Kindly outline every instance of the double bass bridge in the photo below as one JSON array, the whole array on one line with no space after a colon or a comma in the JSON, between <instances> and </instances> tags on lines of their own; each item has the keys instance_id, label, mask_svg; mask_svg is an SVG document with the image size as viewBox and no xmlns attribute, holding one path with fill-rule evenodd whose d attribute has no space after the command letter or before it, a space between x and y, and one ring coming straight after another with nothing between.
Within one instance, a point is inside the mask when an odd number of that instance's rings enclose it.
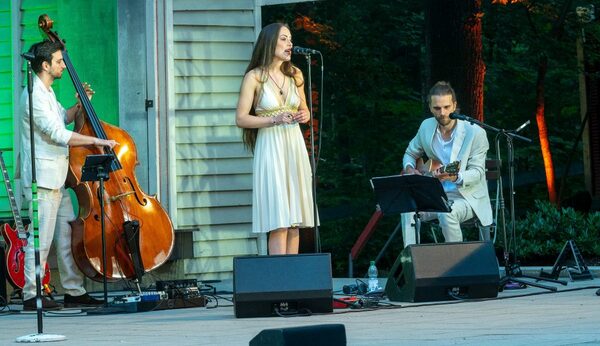
<instances>
[{"instance_id":1,"label":"double bass bridge","mask_svg":"<svg viewBox=\"0 0 600 346\"><path fill-rule=\"evenodd\" d=\"M115 196L110 197L109 200L112 202L114 202L123 198L127 196L135 194L135 191L130 191L126 192L119 194Z\"/></svg>"}]
</instances>

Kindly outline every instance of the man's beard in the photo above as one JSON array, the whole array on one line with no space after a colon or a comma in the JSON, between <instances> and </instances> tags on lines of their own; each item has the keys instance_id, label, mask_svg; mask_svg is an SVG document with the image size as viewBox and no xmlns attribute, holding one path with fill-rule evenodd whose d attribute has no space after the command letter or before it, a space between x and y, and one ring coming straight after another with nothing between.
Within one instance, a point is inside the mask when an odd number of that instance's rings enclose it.
<instances>
[{"instance_id":1,"label":"man's beard","mask_svg":"<svg viewBox=\"0 0 600 346\"><path fill-rule=\"evenodd\" d=\"M437 118L436 116L436 119L439 125L442 126L446 126L450 124L452 120L453 119L447 118ZM445 121L445 123L442 122Z\"/></svg>"},{"instance_id":2,"label":"man's beard","mask_svg":"<svg viewBox=\"0 0 600 346\"><path fill-rule=\"evenodd\" d=\"M63 72L59 72L61 73L55 73L51 74L51 76L54 80L59 79L61 79Z\"/></svg>"}]
</instances>

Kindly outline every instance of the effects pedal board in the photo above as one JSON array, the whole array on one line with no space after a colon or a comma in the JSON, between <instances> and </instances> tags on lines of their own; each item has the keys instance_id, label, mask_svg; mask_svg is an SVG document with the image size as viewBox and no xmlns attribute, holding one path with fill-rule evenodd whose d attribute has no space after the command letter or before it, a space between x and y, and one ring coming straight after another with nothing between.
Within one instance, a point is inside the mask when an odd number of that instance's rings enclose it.
<instances>
[{"instance_id":1,"label":"effects pedal board","mask_svg":"<svg viewBox=\"0 0 600 346\"><path fill-rule=\"evenodd\" d=\"M156 302L169 299L167 293L163 291L144 291L138 294L129 294L124 296L114 297L113 304L135 303L144 302Z\"/></svg>"},{"instance_id":2,"label":"effects pedal board","mask_svg":"<svg viewBox=\"0 0 600 346\"><path fill-rule=\"evenodd\" d=\"M161 281L157 281L156 284L157 291L165 291L169 299L182 298L189 298L198 297L201 295L198 286L197 279L186 279L184 280L177 280Z\"/></svg>"}]
</instances>

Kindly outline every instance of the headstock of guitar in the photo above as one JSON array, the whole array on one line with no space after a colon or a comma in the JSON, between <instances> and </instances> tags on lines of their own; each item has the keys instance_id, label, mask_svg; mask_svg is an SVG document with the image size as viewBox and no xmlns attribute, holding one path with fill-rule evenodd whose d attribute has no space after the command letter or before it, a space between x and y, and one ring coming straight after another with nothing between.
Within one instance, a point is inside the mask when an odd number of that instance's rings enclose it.
<instances>
[{"instance_id":1,"label":"headstock of guitar","mask_svg":"<svg viewBox=\"0 0 600 346\"><path fill-rule=\"evenodd\" d=\"M446 173L452 175L458 174L458 173L460 170L460 161L454 161L440 168L440 173Z\"/></svg>"},{"instance_id":2,"label":"headstock of guitar","mask_svg":"<svg viewBox=\"0 0 600 346\"><path fill-rule=\"evenodd\" d=\"M431 159L426 162L423 162L422 158L419 158L416 163L417 167L415 168L424 175L431 176L433 171L437 170L441 173L446 173L452 175L458 174L460 170L460 165L461 167L460 161L455 161L450 163L446 165L442 165L439 161Z\"/></svg>"}]
</instances>

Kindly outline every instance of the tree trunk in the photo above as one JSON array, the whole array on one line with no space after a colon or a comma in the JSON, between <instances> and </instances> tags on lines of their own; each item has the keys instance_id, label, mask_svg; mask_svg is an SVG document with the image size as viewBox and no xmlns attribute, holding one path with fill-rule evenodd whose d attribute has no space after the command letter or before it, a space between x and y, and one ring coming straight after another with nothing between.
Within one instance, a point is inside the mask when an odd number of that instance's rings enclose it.
<instances>
[{"instance_id":1,"label":"tree trunk","mask_svg":"<svg viewBox=\"0 0 600 346\"><path fill-rule=\"evenodd\" d=\"M536 120L538 128L538 132L546 177L548 193L549 193L549 201L555 205L557 202L557 196L555 182L555 177L552 158L548 136L548 132L546 124L545 113L545 105L544 82L547 69L548 60L546 55L542 55L540 58L538 68L538 75L536 83Z\"/></svg>"},{"instance_id":2,"label":"tree trunk","mask_svg":"<svg viewBox=\"0 0 600 346\"><path fill-rule=\"evenodd\" d=\"M461 113L483 121L483 87L485 72L485 67L482 56L482 23L481 0L427 0L425 13L426 33L427 67L429 71L426 76L428 88L438 81L443 80L450 82L456 91Z\"/></svg>"}]
</instances>

